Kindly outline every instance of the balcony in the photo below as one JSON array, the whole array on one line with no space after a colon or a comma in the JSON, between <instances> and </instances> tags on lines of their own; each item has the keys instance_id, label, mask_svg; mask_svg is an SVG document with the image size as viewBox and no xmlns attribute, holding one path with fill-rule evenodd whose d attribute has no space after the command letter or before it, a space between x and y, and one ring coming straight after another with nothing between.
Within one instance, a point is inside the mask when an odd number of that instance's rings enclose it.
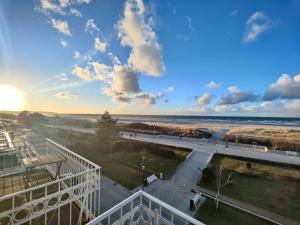
<instances>
[{"instance_id":1,"label":"balcony","mask_svg":"<svg viewBox=\"0 0 300 225\"><path fill-rule=\"evenodd\" d=\"M6 148L0 149L0 224L8 224L13 225L29 223L32 224L83 224L100 214L100 167L60 145L48 139L40 139L23 142L9 143Z\"/></svg>"},{"instance_id":2,"label":"balcony","mask_svg":"<svg viewBox=\"0 0 300 225\"><path fill-rule=\"evenodd\" d=\"M169 205L156 198L149 194L143 191L138 191L109 210L105 212L91 221L86 225L134 225L138 224L165 225L184 225L188 224L199 225L204 225L204 224Z\"/></svg>"}]
</instances>

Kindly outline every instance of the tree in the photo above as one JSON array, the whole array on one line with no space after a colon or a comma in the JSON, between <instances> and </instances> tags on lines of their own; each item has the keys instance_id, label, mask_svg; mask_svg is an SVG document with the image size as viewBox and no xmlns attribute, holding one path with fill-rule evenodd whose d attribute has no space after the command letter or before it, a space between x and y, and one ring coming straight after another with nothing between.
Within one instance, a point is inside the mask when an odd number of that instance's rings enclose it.
<instances>
[{"instance_id":1,"label":"tree","mask_svg":"<svg viewBox=\"0 0 300 225\"><path fill-rule=\"evenodd\" d=\"M27 111L22 111L18 116L18 121L28 126L34 126L39 125L48 121L47 117L39 113L30 113Z\"/></svg>"},{"instance_id":2,"label":"tree","mask_svg":"<svg viewBox=\"0 0 300 225\"><path fill-rule=\"evenodd\" d=\"M222 165L223 164L221 164L218 169L217 176L216 184L217 186L216 203L216 209L220 208L219 207L220 195L220 189L228 184L231 184L232 182L232 176L233 172L230 172L227 177L226 181L222 184L221 183L222 177L222 173L224 169Z\"/></svg>"},{"instance_id":3,"label":"tree","mask_svg":"<svg viewBox=\"0 0 300 225\"><path fill-rule=\"evenodd\" d=\"M117 125L117 120L112 118L108 111L105 111L100 120L97 121L96 128L96 134L98 141L101 141L101 143L108 144L112 141L113 137L117 136L119 131L119 129Z\"/></svg>"},{"instance_id":4,"label":"tree","mask_svg":"<svg viewBox=\"0 0 300 225\"><path fill-rule=\"evenodd\" d=\"M27 111L23 111L19 113L17 117L18 122L23 123L24 123L28 116L29 112Z\"/></svg>"}]
</instances>

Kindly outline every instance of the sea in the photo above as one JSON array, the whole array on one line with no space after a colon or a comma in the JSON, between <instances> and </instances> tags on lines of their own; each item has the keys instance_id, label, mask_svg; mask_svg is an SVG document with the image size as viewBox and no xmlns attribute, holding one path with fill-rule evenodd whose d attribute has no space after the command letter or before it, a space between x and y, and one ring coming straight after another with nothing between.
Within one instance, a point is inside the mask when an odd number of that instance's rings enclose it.
<instances>
[{"instance_id":1,"label":"sea","mask_svg":"<svg viewBox=\"0 0 300 225\"><path fill-rule=\"evenodd\" d=\"M121 122L144 122L148 123L181 124L186 124L209 123L231 124L250 125L260 125L281 126L300 127L300 118L278 117L249 117L227 116L187 116L165 115L112 115L113 118L117 119ZM102 115L96 114L65 114L66 117L76 119L100 119Z\"/></svg>"}]
</instances>

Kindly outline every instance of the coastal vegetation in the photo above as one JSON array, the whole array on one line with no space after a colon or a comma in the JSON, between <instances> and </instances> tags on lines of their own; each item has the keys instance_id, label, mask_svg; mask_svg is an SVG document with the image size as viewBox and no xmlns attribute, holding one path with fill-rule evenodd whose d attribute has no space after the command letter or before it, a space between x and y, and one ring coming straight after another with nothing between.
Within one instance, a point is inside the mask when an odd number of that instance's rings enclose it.
<instances>
[{"instance_id":1,"label":"coastal vegetation","mask_svg":"<svg viewBox=\"0 0 300 225\"><path fill-rule=\"evenodd\" d=\"M208 139L212 137L212 132L198 129L187 129L171 127L154 125L153 123L152 125L145 123L136 122L134 123L121 123L119 124L120 130L130 132L135 132L153 135L153 134L160 135L182 136L185 137L202 138L206 138Z\"/></svg>"},{"instance_id":2,"label":"coastal vegetation","mask_svg":"<svg viewBox=\"0 0 300 225\"><path fill-rule=\"evenodd\" d=\"M226 135L222 139L222 141L229 142L233 142L253 145L254 144L265 146L269 148L269 149L278 150L296 151L300 152L300 130L296 129L280 128L281 127L273 128L263 128L245 127L243 128L241 127L231 129L228 133L227 131Z\"/></svg>"},{"instance_id":3,"label":"coastal vegetation","mask_svg":"<svg viewBox=\"0 0 300 225\"><path fill-rule=\"evenodd\" d=\"M299 222L300 220L300 172L299 168L289 167L283 165L259 162L250 160L225 156L219 155L215 155L213 158L209 167L214 171L213 182L207 182L207 180L203 180L199 181L198 185L216 191L217 189L217 173L220 167L222 168L222 172L221 183L225 183L230 175L230 182L226 185L221 187L220 193L228 196L240 201L245 202L270 211L289 218Z\"/></svg>"}]
</instances>

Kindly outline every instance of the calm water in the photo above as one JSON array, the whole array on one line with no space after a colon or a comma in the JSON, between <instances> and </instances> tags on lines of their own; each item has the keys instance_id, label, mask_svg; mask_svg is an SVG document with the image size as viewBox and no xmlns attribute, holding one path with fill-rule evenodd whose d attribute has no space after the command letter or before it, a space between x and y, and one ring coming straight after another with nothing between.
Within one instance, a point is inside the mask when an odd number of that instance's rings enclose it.
<instances>
[{"instance_id":1,"label":"calm water","mask_svg":"<svg viewBox=\"0 0 300 225\"><path fill-rule=\"evenodd\" d=\"M170 123L186 124L207 123L211 123L242 124L246 124L251 125L255 124L262 125L287 126L300 126L300 118L276 117L239 117L217 116L176 116L154 115L111 115L115 118L123 122L137 122ZM102 115L87 115L81 114L83 115L64 115L70 118L85 119L99 119Z\"/></svg>"}]
</instances>

